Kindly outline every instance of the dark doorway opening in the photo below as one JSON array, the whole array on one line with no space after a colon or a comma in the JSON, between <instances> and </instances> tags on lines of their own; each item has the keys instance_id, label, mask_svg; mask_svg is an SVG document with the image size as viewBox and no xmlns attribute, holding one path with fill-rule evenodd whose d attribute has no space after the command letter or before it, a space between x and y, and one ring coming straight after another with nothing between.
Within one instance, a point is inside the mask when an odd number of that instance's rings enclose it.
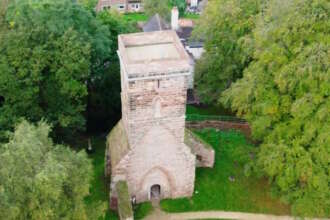
<instances>
[{"instance_id":1,"label":"dark doorway opening","mask_svg":"<svg viewBox=\"0 0 330 220\"><path fill-rule=\"evenodd\" d=\"M161 189L160 185L156 184L152 186L150 191L150 195L151 199L159 199L161 194Z\"/></svg>"}]
</instances>

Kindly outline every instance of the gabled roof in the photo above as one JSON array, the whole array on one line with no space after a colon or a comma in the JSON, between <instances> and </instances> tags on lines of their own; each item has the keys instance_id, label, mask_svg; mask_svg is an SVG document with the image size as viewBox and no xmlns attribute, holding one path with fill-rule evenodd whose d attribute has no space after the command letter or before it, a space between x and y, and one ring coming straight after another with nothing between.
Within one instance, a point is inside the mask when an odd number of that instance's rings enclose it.
<instances>
[{"instance_id":1,"label":"gabled roof","mask_svg":"<svg viewBox=\"0 0 330 220\"><path fill-rule=\"evenodd\" d=\"M146 32L150 32L157 31L166 30L170 29L170 25L160 17L158 13L148 20L148 21L143 27L143 31Z\"/></svg>"}]
</instances>

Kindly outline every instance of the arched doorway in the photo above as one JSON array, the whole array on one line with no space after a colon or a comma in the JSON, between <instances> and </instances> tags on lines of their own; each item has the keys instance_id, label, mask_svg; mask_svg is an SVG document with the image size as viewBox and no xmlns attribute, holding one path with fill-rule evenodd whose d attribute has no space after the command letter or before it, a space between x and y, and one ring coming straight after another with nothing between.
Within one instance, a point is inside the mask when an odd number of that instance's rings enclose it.
<instances>
[{"instance_id":1,"label":"arched doorway","mask_svg":"<svg viewBox=\"0 0 330 220\"><path fill-rule=\"evenodd\" d=\"M156 185L152 185L150 189L150 197L151 201L153 199L160 199L161 193L161 188L159 184L154 184Z\"/></svg>"}]
</instances>

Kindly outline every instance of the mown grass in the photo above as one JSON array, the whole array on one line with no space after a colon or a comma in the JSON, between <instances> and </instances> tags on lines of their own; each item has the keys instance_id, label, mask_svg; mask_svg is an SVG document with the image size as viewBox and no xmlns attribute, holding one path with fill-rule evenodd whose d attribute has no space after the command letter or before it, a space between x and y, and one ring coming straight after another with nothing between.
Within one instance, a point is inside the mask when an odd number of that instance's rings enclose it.
<instances>
[{"instance_id":1,"label":"mown grass","mask_svg":"<svg viewBox=\"0 0 330 220\"><path fill-rule=\"evenodd\" d=\"M126 21L137 22L142 21L146 21L150 18L145 13L141 12L136 12L138 13L125 13L123 16ZM196 20L200 18L200 15L197 14L187 13L183 15L182 18L189 19L191 19Z\"/></svg>"},{"instance_id":2,"label":"mown grass","mask_svg":"<svg viewBox=\"0 0 330 220\"><path fill-rule=\"evenodd\" d=\"M214 147L216 153L215 164L215 168L198 168L196 172L195 188L195 192L192 198L186 198L171 200L165 200L161 202L162 209L169 212L176 212L199 211L215 210L236 211L261 213L284 214L290 214L290 210L289 206L282 203L277 199L271 197L270 192L270 187L268 183L265 179L259 179L254 176L246 177L244 174L244 164L252 159L251 153L255 148L247 142L243 135L234 131L225 132L212 129L203 129L205 130L195 132ZM232 182L229 179L230 175L234 177L236 181Z\"/></svg>"},{"instance_id":3,"label":"mown grass","mask_svg":"<svg viewBox=\"0 0 330 220\"><path fill-rule=\"evenodd\" d=\"M150 18L145 14L143 13L127 13L123 15L123 17L126 21L133 22L146 21Z\"/></svg>"},{"instance_id":4,"label":"mown grass","mask_svg":"<svg viewBox=\"0 0 330 220\"><path fill-rule=\"evenodd\" d=\"M85 200L87 207L88 205L88 210L93 211L97 211L101 213L97 213L102 216L99 220L105 220L112 219L117 220L118 218L116 213L112 212L107 208L109 207L108 200L109 190L106 186L104 175L104 165L105 143L105 137L92 137L92 144L94 151L93 153L89 155L89 156L92 161L94 174L92 180L90 190L90 194ZM82 144L87 145L87 140ZM100 204L104 209L99 209Z\"/></svg>"},{"instance_id":5,"label":"mown grass","mask_svg":"<svg viewBox=\"0 0 330 220\"><path fill-rule=\"evenodd\" d=\"M144 202L146 203L142 203L138 205L138 206L134 208L134 219L138 220L141 219L142 219L148 215L153 209L153 208L150 202Z\"/></svg>"},{"instance_id":6,"label":"mown grass","mask_svg":"<svg viewBox=\"0 0 330 220\"><path fill-rule=\"evenodd\" d=\"M234 116L234 114L227 109L222 106L201 106L187 105L186 108L186 114L191 114L208 115L225 115Z\"/></svg>"},{"instance_id":7,"label":"mown grass","mask_svg":"<svg viewBox=\"0 0 330 220\"><path fill-rule=\"evenodd\" d=\"M200 18L200 15L198 14L188 13L186 13L181 17L187 19L191 19L196 20Z\"/></svg>"}]
</instances>

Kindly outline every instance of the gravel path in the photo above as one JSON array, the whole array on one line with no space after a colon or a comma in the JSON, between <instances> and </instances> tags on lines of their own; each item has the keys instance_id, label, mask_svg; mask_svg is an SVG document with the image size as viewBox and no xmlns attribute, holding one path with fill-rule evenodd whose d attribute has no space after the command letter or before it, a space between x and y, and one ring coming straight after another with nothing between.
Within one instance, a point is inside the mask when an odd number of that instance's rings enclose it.
<instances>
[{"instance_id":1,"label":"gravel path","mask_svg":"<svg viewBox=\"0 0 330 220\"><path fill-rule=\"evenodd\" d=\"M204 219L223 219L250 220L292 220L299 219L289 216L279 216L264 214L245 213L239 212L214 211L199 212L195 212L173 213L168 213L164 212L159 209L155 209L153 213L152 213L143 220L181 220ZM314 218L313 220L320 220L322 219L318 219ZM323 219L321 220L325 220L327 219Z\"/></svg>"}]
</instances>

